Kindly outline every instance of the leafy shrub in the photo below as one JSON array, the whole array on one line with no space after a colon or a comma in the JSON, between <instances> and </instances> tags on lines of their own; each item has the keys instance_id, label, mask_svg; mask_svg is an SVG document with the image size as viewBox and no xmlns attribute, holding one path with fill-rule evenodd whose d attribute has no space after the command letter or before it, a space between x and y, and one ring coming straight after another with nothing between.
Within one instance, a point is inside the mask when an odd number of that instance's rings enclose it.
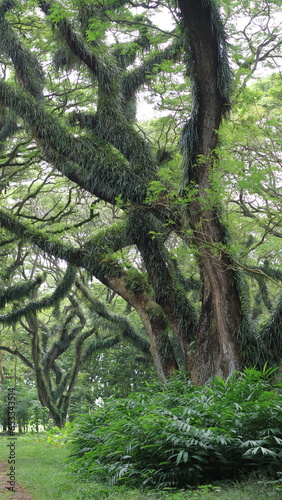
<instances>
[{"instance_id":1,"label":"leafy shrub","mask_svg":"<svg viewBox=\"0 0 282 500\"><path fill-rule=\"evenodd\" d=\"M47 442L52 445L58 446L62 446L69 442L70 438L71 431L73 430L73 427L71 422L66 422L64 428L59 428L58 426L54 426L48 431L47 432Z\"/></svg>"},{"instance_id":2,"label":"leafy shrub","mask_svg":"<svg viewBox=\"0 0 282 500\"><path fill-rule=\"evenodd\" d=\"M110 479L112 483L136 485L146 485L152 487L186 487L190 485L206 484L218 480L233 478L253 472L263 472L272 478L281 469L282 457L282 406L281 383L273 384L274 370L269 368L262 373L255 370L246 370L241 374L235 374L230 380L225 381L217 377L207 385L200 388L188 383L180 376L169 382L168 386L158 391L150 389L145 393L138 393L127 399L107 401L103 408L98 408L90 415L79 416L74 422L71 434L71 454L69 459L72 469L85 476L94 475L104 480Z\"/></svg>"}]
</instances>

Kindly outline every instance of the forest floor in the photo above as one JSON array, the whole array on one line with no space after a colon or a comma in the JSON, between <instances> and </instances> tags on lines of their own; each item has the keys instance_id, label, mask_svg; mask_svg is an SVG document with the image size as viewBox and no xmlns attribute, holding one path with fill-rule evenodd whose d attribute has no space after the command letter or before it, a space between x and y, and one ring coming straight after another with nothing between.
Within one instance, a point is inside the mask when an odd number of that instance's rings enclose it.
<instances>
[{"instance_id":1,"label":"forest floor","mask_svg":"<svg viewBox=\"0 0 282 500\"><path fill-rule=\"evenodd\" d=\"M18 500L34 500L33 498L27 491L23 486L16 481L16 484L14 488L14 492L7 490L11 486L8 482L8 477L7 473L9 468L5 462L0 461L0 498L4 500L11 500L9 499Z\"/></svg>"},{"instance_id":2,"label":"forest floor","mask_svg":"<svg viewBox=\"0 0 282 500\"><path fill-rule=\"evenodd\" d=\"M282 500L282 489L278 489L272 485L259 481L246 481L245 483L225 484L221 486L209 485L201 487L196 490L179 490L170 491L150 490L142 491L135 489L130 489L123 486L114 486L93 481L86 482L78 476L74 476L68 469L65 460L69 453L67 445L56 445L47 442L46 436L34 434L27 436L17 436L16 449L16 493L6 490L8 475L8 466L7 437L0 434L0 500L143 500Z\"/></svg>"}]
</instances>

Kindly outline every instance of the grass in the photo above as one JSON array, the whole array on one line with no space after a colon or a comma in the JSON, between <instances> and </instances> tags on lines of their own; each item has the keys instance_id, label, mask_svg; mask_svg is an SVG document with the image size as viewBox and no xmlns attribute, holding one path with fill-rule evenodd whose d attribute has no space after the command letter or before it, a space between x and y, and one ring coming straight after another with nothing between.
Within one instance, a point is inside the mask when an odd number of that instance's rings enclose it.
<instances>
[{"instance_id":1,"label":"grass","mask_svg":"<svg viewBox=\"0 0 282 500\"><path fill-rule=\"evenodd\" d=\"M282 491L269 484L252 480L238 485L204 487L193 491L179 491L175 492L163 491L148 491L144 492L106 485L95 482L85 482L74 476L67 470L64 461L68 451L66 445L58 446L47 443L45 437L34 435L17 437L16 460L16 478L33 496L35 500L83 500L212 500L282 500ZM8 457L7 438L3 434L0 438L0 460L7 462ZM2 498L4 500L9 499L8 491Z\"/></svg>"}]
</instances>

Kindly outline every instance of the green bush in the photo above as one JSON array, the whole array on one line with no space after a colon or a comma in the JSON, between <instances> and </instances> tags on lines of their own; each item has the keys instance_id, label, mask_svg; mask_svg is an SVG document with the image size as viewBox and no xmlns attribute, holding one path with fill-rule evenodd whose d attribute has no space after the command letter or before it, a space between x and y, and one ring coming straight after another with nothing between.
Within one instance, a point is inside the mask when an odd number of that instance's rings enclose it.
<instances>
[{"instance_id":1,"label":"green bush","mask_svg":"<svg viewBox=\"0 0 282 500\"><path fill-rule=\"evenodd\" d=\"M270 478L281 470L282 456L282 406L281 383L273 384L274 372L271 368L262 373L255 370L247 370L241 374L235 374L228 382L217 377L207 385L200 388L192 385L179 376L161 390L148 389L147 393L138 393L127 399L107 401L102 408L98 408L90 415L82 415L75 420L70 435L71 454L69 459L71 468L81 475L99 477L103 480L110 479L112 483L165 488L170 487L185 487L210 483L217 480L232 479L252 472L263 473Z\"/></svg>"}]
</instances>

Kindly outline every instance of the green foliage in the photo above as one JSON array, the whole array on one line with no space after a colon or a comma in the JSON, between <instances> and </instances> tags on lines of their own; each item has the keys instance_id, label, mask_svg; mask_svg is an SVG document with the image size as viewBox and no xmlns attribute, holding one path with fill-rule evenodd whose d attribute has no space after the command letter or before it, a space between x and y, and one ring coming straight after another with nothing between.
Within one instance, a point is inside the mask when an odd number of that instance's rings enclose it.
<instances>
[{"instance_id":1,"label":"green foliage","mask_svg":"<svg viewBox=\"0 0 282 500\"><path fill-rule=\"evenodd\" d=\"M48 428L49 422L49 411L41 405L38 400L36 388L20 381L17 383L16 390L15 421L19 428L19 432L27 432L31 430L38 432L40 426L41 427ZM0 404L0 422L2 426L7 428L7 421L8 415L7 411L8 405L8 389L11 385L11 382L1 387Z\"/></svg>"},{"instance_id":2,"label":"green foliage","mask_svg":"<svg viewBox=\"0 0 282 500\"><path fill-rule=\"evenodd\" d=\"M126 400L109 400L101 407L94 410L92 414L78 417L74 422L74 427L70 434L71 455L69 459L72 469L84 477L98 477L119 484L142 485L161 488L174 487L187 487L192 485L212 483L217 480L233 479L252 472L270 477L275 477L276 472L281 470L282 446L282 406L281 383L274 383L275 370L265 368L263 372L248 370L240 374L235 374L227 381L215 377L207 386L199 388L188 383L180 376L171 381L162 389L151 388L145 393L136 394Z\"/></svg>"},{"instance_id":3,"label":"green foliage","mask_svg":"<svg viewBox=\"0 0 282 500\"><path fill-rule=\"evenodd\" d=\"M145 293L151 292L150 291L150 287L148 283L148 279L146 275L139 272L135 269L132 268L127 271L125 285L128 290L136 294Z\"/></svg>"},{"instance_id":4,"label":"green foliage","mask_svg":"<svg viewBox=\"0 0 282 500\"><path fill-rule=\"evenodd\" d=\"M50 14L47 16L46 17L51 21L56 23L68 18L68 13L67 9L63 7L60 3L56 2L53 2L50 9Z\"/></svg>"},{"instance_id":5,"label":"green foliage","mask_svg":"<svg viewBox=\"0 0 282 500\"><path fill-rule=\"evenodd\" d=\"M69 408L69 419L73 420L76 416L87 412L96 406L96 400L100 401L110 397L119 398L127 397L134 392L145 391L147 380L154 381L157 377L150 359L125 341L123 341L112 347L105 349L101 352L94 352L89 362L85 363L78 377L75 390Z\"/></svg>"},{"instance_id":6,"label":"green foliage","mask_svg":"<svg viewBox=\"0 0 282 500\"><path fill-rule=\"evenodd\" d=\"M278 303L275 310L266 324L262 328L262 335L267 348L272 352L276 363L280 362L282 354L282 324L281 320L282 302L282 296L280 295Z\"/></svg>"},{"instance_id":7,"label":"green foliage","mask_svg":"<svg viewBox=\"0 0 282 500\"><path fill-rule=\"evenodd\" d=\"M177 491L141 490L107 485L92 481L86 481L72 475L66 468L65 459L68 452L68 446L59 446L56 440L50 444L44 436L27 436L17 436L17 476L19 484L23 485L36 500L148 500L258 500L278 500L279 493L273 484L267 484L261 481L249 481L228 485L223 484L216 486L208 485L193 491ZM0 457L1 461L7 460L7 441L5 436L0 436ZM1 499L9 498L1 495Z\"/></svg>"}]
</instances>

